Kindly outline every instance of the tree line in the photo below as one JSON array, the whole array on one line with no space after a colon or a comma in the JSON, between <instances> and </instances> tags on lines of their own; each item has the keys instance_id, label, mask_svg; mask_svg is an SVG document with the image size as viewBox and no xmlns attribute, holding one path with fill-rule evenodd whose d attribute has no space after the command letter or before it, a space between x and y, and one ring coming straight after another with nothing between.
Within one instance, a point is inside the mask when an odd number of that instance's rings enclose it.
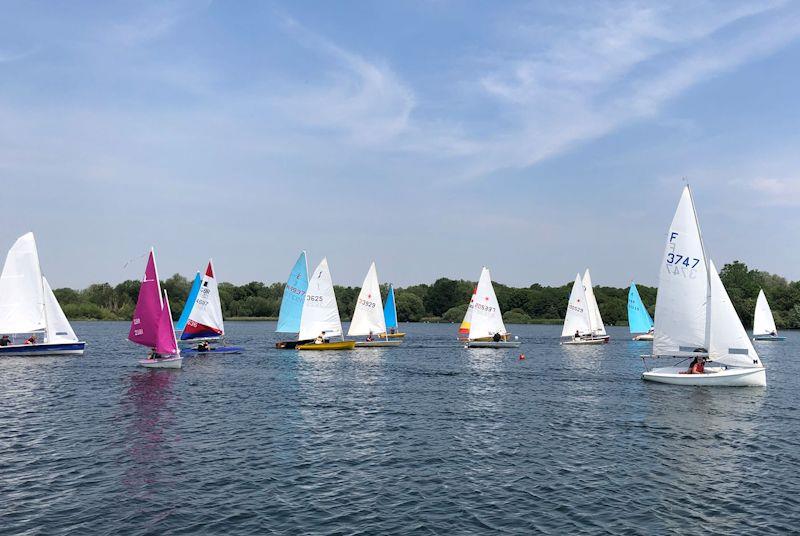
<instances>
[{"instance_id":1,"label":"tree line","mask_svg":"<svg viewBox=\"0 0 800 536\"><path fill-rule=\"evenodd\" d=\"M752 325L754 308L759 289L764 289L779 328L800 328L800 282L789 282L783 277L749 268L743 263L736 261L723 267L720 276L738 313L746 327ZM465 313L476 282L441 278L430 284L421 284L395 289L398 316L401 322L460 322ZM66 315L71 319L129 320L132 316L140 285L139 280L127 280L115 286L105 283L93 284L82 290L59 288L54 291ZM572 285L571 281L561 286L552 287L533 284L528 287L511 287L498 282L493 285L506 323L560 323L563 319ZM278 316L284 287L283 283L266 284L259 282L237 285L223 282L218 285L225 318L252 318L273 319ZM596 286L594 290L603 319L608 324L623 325L627 323L627 288ZM174 318L179 317L193 282L178 273L162 282L170 297ZM336 286L335 291L342 320L350 320L360 288ZM636 285L649 312L654 315L656 288ZM382 290L384 301L388 292L388 284Z\"/></svg>"}]
</instances>

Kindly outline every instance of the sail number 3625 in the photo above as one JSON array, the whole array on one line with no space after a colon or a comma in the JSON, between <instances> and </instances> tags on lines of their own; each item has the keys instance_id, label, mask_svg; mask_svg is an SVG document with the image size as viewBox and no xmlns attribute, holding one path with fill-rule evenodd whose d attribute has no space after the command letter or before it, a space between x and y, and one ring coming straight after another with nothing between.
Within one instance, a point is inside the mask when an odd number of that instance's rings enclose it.
<instances>
[{"instance_id":1,"label":"sail number 3625","mask_svg":"<svg viewBox=\"0 0 800 536\"><path fill-rule=\"evenodd\" d=\"M686 257L679 254L671 253L667 253L666 260L667 264L680 265L691 268L695 268L699 264L700 260L699 258Z\"/></svg>"}]
</instances>

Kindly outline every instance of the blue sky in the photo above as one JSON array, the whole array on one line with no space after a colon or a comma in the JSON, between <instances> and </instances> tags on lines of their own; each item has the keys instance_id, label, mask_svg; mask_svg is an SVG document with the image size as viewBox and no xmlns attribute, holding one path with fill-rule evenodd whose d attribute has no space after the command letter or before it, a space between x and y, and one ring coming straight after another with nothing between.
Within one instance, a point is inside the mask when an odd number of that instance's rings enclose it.
<instances>
[{"instance_id":1,"label":"blue sky","mask_svg":"<svg viewBox=\"0 0 800 536\"><path fill-rule=\"evenodd\" d=\"M380 279L402 285L448 276L476 279L484 263L496 280L510 284L563 284L588 265L597 284L655 283L664 237L686 176L693 186L707 246L717 265L734 260L800 280L800 132L800 2L494 2L431 0L402 2L3 2L0 23L0 178L4 202L0 215L0 249L28 230L36 232L44 270L55 287L140 277L148 246L155 245L162 277L177 271L191 276L212 255L221 278L235 282L284 280L300 249L307 249L313 264L327 254L336 283L359 284L372 259L377 262Z\"/></svg>"}]
</instances>

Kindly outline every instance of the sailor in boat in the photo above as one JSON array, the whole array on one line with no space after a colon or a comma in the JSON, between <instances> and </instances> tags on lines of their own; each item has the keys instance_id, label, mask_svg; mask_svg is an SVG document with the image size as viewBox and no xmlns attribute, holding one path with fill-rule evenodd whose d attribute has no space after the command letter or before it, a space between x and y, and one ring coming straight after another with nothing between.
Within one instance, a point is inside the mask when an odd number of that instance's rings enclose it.
<instances>
[{"instance_id":1,"label":"sailor in boat","mask_svg":"<svg viewBox=\"0 0 800 536\"><path fill-rule=\"evenodd\" d=\"M37 339L35 334L32 334L25 342L26 345L34 345L37 343Z\"/></svg>"},{"instance_id":2,"label":"sailor in boat","mask_svg":"<svg viewBox=\"0 0 800 536\"><path fill-rule=\"evenodd\" d=\"M576 330L574 337L574 340L580 340L582 338L579 330Z\"/></svg>"},{"instance_id":3,"label":"sailor in boat","mask_svg":"<svg viewBox=\"0 0 800 536\"><path fill-rule=\"evenodd\" d=\"M391 328L390 327L389 334L396 334L396 330L395 328Z\"/></svg>"},{"instance_id":4,"label":"sailor in boat","mask_svg":"<svg viewBox=\"0 0 800 536\"><path fill-rule=\"evenodd\" d=\"M3 347L11 345L11 341L8 335L3 335L0 339L0 347Z\"/></svg>"},{"instance_id":5,"label":"sailor in boat","mask_svg":"<svg viewBox=\"0 0 800 536\"><path fill-rule=\"evenodd\" d=\"M689 366L688 370L686 372L682 372L682 374L703 374L704 372L705 359L700 356L696 356L692 361Z\"/></svg>"},{"instance_id":6,"label":"sailor in boat","mask_svg":"<svg viewBox=\"0 0 800 536\"><path fill-rule=\"evenodd\" d=\"M197 348L197 352L207 352L211 350L211 347L208 341L202 341L198 344Z\"/></svg>"},{"instance_id":7,"label":"sailor in boat","mask_svg":"<svg viewBox=\"0 0 800 536\"><path fill-rule=\"evenodd\" d=\"M159 360L164 358L166 356L160 355L162 354L157 353L155 348L151 348L150 352L148 356L148 359L155 360Z\"/></svg>"},{"instance_id":8,"label":"sailor in boat","mask_svg":"<svg viewBox=\"0 0 800 536\"><path fill-rule=\"evenodd\" d=\"M326 336L326 332L322 331L320 335L319 334L315 340L314 339L314 344L320 344L327 343L330 341L329 340Z\"/></svg>"},{"instance_id":9,"label":"sailor in boat","mask_svg":"<svg viewBox=\"0 0 800 536\"><path fill-rule=\"evenodd\" d=\"M499 332L498 332L494 334L493 339L494 342L500 342L501 340L501 336Z\"/></svg>"},{"instance_id":10,"label":"sailor in boat","mask_svg":"<svg viewBox=\"0 0 800 536\"><path fill-rule=\"evenodd\" d=\"M366 338L366 342L370 342L374 341L373 333L374 332L370 331Z\"/></svg>"}]
</instances>

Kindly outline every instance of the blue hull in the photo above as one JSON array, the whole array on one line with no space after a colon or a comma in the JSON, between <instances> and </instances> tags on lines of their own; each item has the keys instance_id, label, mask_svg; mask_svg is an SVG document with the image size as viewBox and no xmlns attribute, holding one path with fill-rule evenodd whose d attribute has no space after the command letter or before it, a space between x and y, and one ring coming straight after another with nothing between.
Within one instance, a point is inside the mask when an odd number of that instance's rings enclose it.
<instances>
[{"instance_id":1,"label":"blue hull","mask_svg":"<svg viewBox=\"0 0 800 536\"><path fill-rule=\"evenodd\" d=\"M85 348L86 342L78 342L74 343L46 343L30 345L15 345L0 347L0 357L7 356L36 356L59 355L83 355Z\"/></svg>"},{"instance_id":2,"label":"blue hull","mask_svg":"<svg viewBox=\"0 0 800 536\"><path fill-rule=\"evenodd\" d=\"M241 353L245 349L242 347L219 347L206 351L199 351L196 349L185 349L180 352L185 356L201 356L205 355L222 354L237 354Z\"/></svg>"}]
</instances>

